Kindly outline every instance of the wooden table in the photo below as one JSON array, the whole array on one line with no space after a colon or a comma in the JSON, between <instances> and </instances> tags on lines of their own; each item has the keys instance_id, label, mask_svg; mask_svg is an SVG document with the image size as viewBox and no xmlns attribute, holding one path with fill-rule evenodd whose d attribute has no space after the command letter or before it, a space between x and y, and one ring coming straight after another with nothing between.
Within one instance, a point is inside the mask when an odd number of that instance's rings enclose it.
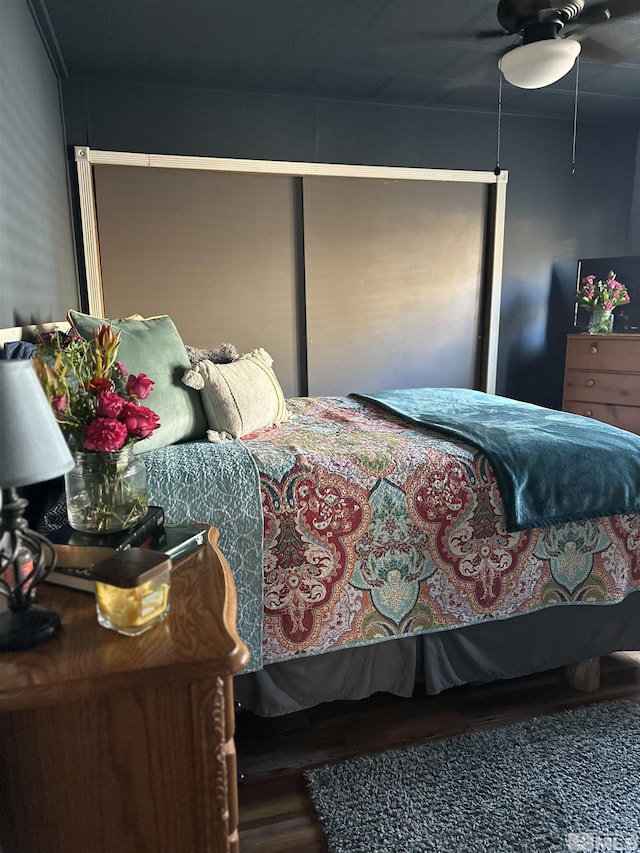
<instances>
[{"instance_id":1,"label":"wooden table","mask_svg":"<svg viewBox=\"0 0 640 853\"><path fill-rule=\"evenodd\" d=\"M217 547L218 531L211 527L208 544L182 559L172 571L169 617L135 639L98 626L93 595L43 583L37 590L37 601L59 612L63 622L59 634L33 650L0 654L0 849L5 853L199 853L239 850L232 675L248 662L248 651L235 631L236 609L235 587L229 566Z\"/></svg>"}]
</instances>

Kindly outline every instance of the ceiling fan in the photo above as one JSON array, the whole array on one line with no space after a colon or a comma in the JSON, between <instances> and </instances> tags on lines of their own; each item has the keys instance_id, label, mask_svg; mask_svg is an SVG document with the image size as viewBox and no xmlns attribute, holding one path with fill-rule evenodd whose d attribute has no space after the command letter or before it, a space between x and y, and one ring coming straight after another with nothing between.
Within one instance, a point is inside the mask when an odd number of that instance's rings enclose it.
<instances>
[{"instance_id":1,"label":"ceiling fan","mask_svg":"<svg viewBox=\"0 0 640 853\"><path fill-rule=\"evenodd\" d=\"M610 60L623 58L616 51L585 35L587 28L640 12L640 0L594 0L588 4L583 0L564 2L560 0L498 0L497 18L502 29L475 33L478 38L514 36L520 40L520 44L504 52L497 63L506 80L516 86L530 89L541 88L556 82L571 70L582 49L589 58Z\"/></svg>"}]
</instances>

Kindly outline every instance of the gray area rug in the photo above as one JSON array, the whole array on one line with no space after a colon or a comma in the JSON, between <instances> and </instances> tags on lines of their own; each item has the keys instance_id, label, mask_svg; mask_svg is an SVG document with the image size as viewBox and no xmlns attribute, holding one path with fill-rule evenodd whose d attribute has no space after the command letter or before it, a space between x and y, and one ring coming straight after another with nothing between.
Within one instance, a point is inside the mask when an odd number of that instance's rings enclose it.
<instances>
[{"instance_id":1,"label":"gray area rug","mask_svg":"<svg viewBox=\"0 0 640 853\"><path fill-rule=\"evenodd\" d=\"M324 827L332 853L574 853L597 851L640 851L640 705L620 700L595 704L517 724L317 768L305 773L313 804Z\"/></svg>"}]
</instances>

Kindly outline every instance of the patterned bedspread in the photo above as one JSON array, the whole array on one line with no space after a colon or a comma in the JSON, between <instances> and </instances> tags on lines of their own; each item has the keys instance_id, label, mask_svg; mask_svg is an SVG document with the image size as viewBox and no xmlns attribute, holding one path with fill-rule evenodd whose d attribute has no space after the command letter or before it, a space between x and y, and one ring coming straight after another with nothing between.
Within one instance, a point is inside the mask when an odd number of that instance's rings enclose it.
<instances>
[{"instance_id":1,"label":"patterned bedspread","mask_svg":"<svg viewBox=\"0 0 640 853\"><path fill-rule=\"evenodd\" d=\"M243 439L258 467L264 524L264 614L262 646L265 663L383 640L400 635L437 631L528 613L547 606L615 603L640 586L640 515L629 515L577 522L518 532L506 532L504 509L494 475L485 455L461 441L442 436L351 398L300 398L288 401L291 420Z\"/></svg>"}]
</instances>

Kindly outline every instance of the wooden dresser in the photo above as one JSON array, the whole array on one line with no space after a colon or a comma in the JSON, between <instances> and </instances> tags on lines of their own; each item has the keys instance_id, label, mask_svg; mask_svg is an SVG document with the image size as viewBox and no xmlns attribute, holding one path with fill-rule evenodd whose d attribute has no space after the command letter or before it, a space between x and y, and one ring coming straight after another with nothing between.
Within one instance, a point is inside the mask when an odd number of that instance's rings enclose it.
<instances>
[{"instance_id":1,"label":"wooden dresser","mask_svg":"<svg viewBox=\"0 0 640 853\"><path fill-rule=\"evenodd\" d=\"M93 595L41 583L36 600L53 608L63 617L59 634L33 650L0 654L0 850L7 853L215 853L238 850L238 813L232 675L246 664L249 653L235 631L236 606L235 589L229 566L216 545L218 532L211 527L208 542L173 568L169 617L139 637L130 638L98 626Z\"/></svg>"},{"instance_id":2,"label":"wooden dresser","mask_svg":"<svg viewBox=\"0 0 640 853\"><path fill-rule=\"evenodd\" d=\"M594 335L581 333L568 335L565 368L563 400L563 410L594 418L640 435L640 334L622 333L618 334Z\"/></svg>"}]
</instances>

